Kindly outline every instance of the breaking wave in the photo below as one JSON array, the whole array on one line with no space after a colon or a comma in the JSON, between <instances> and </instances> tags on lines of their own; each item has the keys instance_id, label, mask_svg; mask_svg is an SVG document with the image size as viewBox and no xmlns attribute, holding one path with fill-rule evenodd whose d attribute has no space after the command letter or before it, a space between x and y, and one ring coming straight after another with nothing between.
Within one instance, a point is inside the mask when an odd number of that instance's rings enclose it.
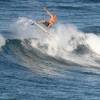
<instances>
[{"instance_id":1,"label":"breaking wave","mask_svg":"<svg viewBox=\"0 0 100 100\"><path fill-rule=\"evenodd\" d=\"M8 59L10 58L11 60L20 64L22 64L22 63L26 66L33 66L33 64L37 64L38 62L38 66L41 61L43 62L50 61L55 62L53 61L61 62L67 65L68 64L77 64L81 66L92 66L99 67L100 65L99 60L100 62L100 47L99 43L100 41L100 37L92 33L85 33L78 30L74 25L70 24L65 25L60 23L59 23L53 28L49 30L48 29L48 33L45 33L40 29L34 25L31 25L32 21L31 19L25 18L21 17L23 18L19 18L14 24L10 26L10 30L12 35L11 36L10 34L11 38L6 40L6 44L5 44L5 41L2 37L1 40L3 42L0 42L3 46L4 44L6 45L3 47L3 51L2 55ZM45 69L41 67L33 68L38 70L38 68L40 68L41 70ZM46 72L48 72L46 69L45 67ZM50 69L50 70L54 71L51 69Z\"/></svg>"}]
</instances>

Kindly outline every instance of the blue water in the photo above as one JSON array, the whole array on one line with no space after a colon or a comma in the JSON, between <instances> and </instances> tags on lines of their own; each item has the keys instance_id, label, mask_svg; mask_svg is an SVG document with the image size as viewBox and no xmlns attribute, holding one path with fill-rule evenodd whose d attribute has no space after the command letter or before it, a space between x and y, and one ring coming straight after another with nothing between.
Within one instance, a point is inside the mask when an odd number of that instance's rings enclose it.
<instances>
[{"instance_id":1,"label":"blue water","mask_svg":"<svg viewBox=\"0 0 100 100\"><path fill-rule=\"evenodd\" d=\"M35 20L41 19L48 18L47 14L45 12L42 8L46 6L54 13L58 16L58 23L70 24L68 23L70 23L77 27L81 32L84 32L96 34L99 36L100 30L100 1L98 0L0 0L0 34L5 38L5 42L6 42L0 50L0 100L100 100L100 67L99 69L100 62L99 64L100 60L98 57L98 59L94 58L94 61L98 62L98 66L97 66L92 62L88 64L88 63L87 59L85 63L80 63L80 61L77 61L75 57L74 58L74 62L73 60L69 60L59 59L55 57L50 56L39 51L36 48L26 49L21 43L22 40L18 39L9 39L7 38L11 35L9 26L16 21L19 17L23 17ZM82 46L81 48L76 49L71 53L73 54L74 53L80 57L80 59L84 60L82 56L83 55L89 55L87 54L91 52L90 51ZM28 46L27 41L26 44Z\"/></svg>"}]
</instances>

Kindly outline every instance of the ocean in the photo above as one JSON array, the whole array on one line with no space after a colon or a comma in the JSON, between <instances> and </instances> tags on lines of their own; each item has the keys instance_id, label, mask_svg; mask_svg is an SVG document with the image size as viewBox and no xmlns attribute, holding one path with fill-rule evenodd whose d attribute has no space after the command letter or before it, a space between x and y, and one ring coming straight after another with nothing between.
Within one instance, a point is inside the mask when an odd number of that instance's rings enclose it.
<instances>
[{"instance_id":1,"label":"ocean","mask_svg":"<svg viewBox=\"0 0 100 100\"><path fill-rule=\"evenodd\" d=\"M100 0L0 0L0 100L100 100ZM47 20L50 18L47 14L43 9L43 7L47 7L53 14L57 15L58 19L57 23L52 27L45 32L35 25L30 25L36 20Z\"/></svg>"}]
</instances>

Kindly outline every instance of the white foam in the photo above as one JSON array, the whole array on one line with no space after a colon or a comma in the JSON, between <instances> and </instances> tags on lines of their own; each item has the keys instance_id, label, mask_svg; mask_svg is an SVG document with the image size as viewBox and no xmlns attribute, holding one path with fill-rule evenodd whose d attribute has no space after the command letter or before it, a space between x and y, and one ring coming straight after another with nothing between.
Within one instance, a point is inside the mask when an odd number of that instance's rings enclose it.
<instances>
[{"instance_id":1,"label":"white foam","mask_svg":"<svg viewBox=\"0 0 100 100\"><path fill-rule=\"evenodd\" d=\"M90 33L92 34L87 34L87 40L86 41L89 46L92 50L94 52L100 55L100 36L94 35L96 34Z\"/></svg>"},{"instance_id":2,"label":"white foam","mask_svg":"<svg viewBox=\"0 0 100 100\"><path fill-rule=\"evenodd\" d=\"M3 45L4 46L6 42L5 43L5 39L0 33L0 47L1 49Z\"/></svg>"}]
</instances>

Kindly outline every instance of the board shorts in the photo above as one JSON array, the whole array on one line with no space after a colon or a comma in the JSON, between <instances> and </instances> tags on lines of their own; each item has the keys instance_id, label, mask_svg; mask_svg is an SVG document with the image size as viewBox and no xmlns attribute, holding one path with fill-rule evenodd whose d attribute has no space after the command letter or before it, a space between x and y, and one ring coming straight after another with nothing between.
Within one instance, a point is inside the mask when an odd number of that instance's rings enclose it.
<instances>
[{"instance_id":1,"label":"board shorts","mask_svg":"<svg viewBox=\"0 0 100 100\"><path fill-rule=\"evenodd\" d=\"M47 21L43 22L43 23L47 28L49 26L49 22Z\"/></svg>"}]
</instances>

